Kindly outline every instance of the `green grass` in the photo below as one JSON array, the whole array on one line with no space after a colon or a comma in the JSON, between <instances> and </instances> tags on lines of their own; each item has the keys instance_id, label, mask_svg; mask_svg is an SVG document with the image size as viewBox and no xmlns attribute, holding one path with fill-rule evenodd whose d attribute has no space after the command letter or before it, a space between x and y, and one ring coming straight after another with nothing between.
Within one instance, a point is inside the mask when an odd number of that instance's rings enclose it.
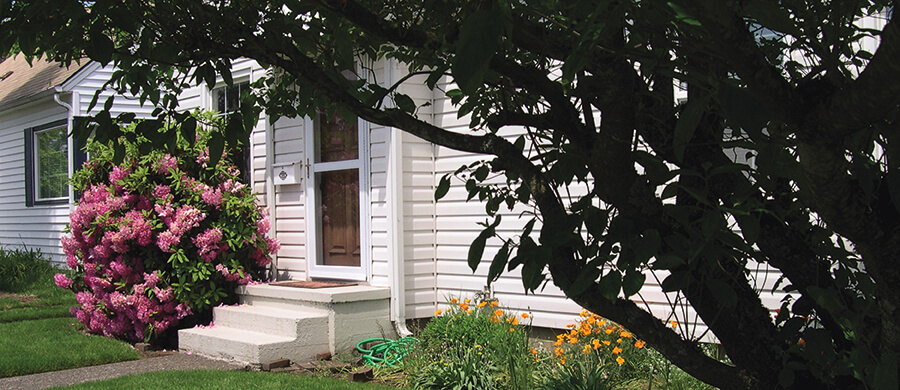
<instances>
[{"instance_id":1,"label":"green grass","mask_svg":"<svg viewBox=\"0 0 900 390\"><path fill-rule=\"evenodd\" d=\"M25 307L0 311L0 324L5 323L21 321L54 318L70 318L72 317L69 311L70 304L50 306Z\"/></svg>"},{"instance_id":2,"label":"green grass","mask_svg":"<svg viewBox=\"0 0 900 390\"><path fill-rule=\"evenodd\" d=\"M174 389L212 390L255 389L284 389L307 390L319 389L336 390L387 390L396 388L380 385L364 383L354 383L339 379L297 376L297 375L256 372L221 371L171 371L133 375L119 378L64 387L58 389L76 390L99 389L117 390L134 388L147 389Z\"/></svg>"},{"instance_id":3,"label":"green grass","mask_svg":"<svg viewBox=\"0 0 900 390\"><path fill-rule=\"evenodd\" d=\"M46 319L23 321L0 324L0 377L5 377L60 370L135 359L139 358L137 352L124 342L99 336L88 336L82 333L80 325L72 318L50 318Z\"/></svg>"},{"instance_id":4,"label":"green grass","mask_svg":"<svg viewBox=\"0 0 900 390\"><path fill-rule=\"evenodd\" d=\"M5 377L60 370L135 359L139 357L136 351L124 342L97 336L87 336L81 331L82 327L69 313L69 307L76 304L73 292L58 288L53 281L53 275L63 271L54 267L37 251L0 249L0 274L2 278L0 285L0 354L0 377Z\"/></svg>"}]
</instances>

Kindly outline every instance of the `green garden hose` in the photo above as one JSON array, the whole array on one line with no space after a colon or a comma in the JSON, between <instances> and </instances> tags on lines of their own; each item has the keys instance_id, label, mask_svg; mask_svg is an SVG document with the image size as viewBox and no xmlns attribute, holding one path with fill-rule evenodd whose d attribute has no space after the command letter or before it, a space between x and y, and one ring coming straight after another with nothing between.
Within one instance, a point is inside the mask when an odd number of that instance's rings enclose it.
<instances>
[{"instance_id":1,"label":"green garden hose","mask_svg":"<svg viewBox=\"0 0 900 390\"><path fill-rule=\"evenodd\" d=\"M363 359L367 365L379 367L387 366L392 367L401 363L404 356L410 351L412 347L418 340L413 337L403 337L398 340L394 340L383 338L372 338L364 340L358 343L356 348L362 355ZM364 349L363 344L380 342L370 347L372 349Z\"/></svg>"}]
</instances>

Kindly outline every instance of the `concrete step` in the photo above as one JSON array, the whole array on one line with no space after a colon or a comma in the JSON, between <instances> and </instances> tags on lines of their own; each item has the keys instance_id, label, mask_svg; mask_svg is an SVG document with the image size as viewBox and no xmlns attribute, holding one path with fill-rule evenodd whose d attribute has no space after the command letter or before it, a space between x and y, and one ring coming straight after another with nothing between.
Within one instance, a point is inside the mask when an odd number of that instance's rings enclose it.
<instances>
[{"instance_id":1,"label":"concrete step","mask_svg":"<svg viewBox=\"0 0 900 390\"><path fill-rule=\"evenodd\" d=\"M369 301L390 300L390 290L386 288L363 286L352 286L314 289L298 288L264 284L249 286L242 286L238 288L241 303L254 306L293 309L299 307L306 307L319 310L330 310L335 305Z\"/></svg>"},{"instance_id":2,"label":"concrete step","mask_svg":"<svg viewBox=\"0 0 900 390\"><path fill-rule=\"evenodd\" d=\"M314 361L317 354L329 351L329 343L327 338L315 337L300 339L226 327L215 326L211 328L201 328L183 329L179 331L179 350L222 360L237 361L254 365L281 359L289 359L296 362Z\"/></svg>"},{"instance_id":3,"label":"concrete step","mask_svg":"<svg viewBox=\"0 0 900 390\"><path fill-rule=\"evenodd\" d=\"M236 306L221 306L213 309L215 326L247 330L285 337L297 338L311 334L324 335L328 334L328 312L306 308L288 309L242 305Z\"/></svg>"}]
</instances>

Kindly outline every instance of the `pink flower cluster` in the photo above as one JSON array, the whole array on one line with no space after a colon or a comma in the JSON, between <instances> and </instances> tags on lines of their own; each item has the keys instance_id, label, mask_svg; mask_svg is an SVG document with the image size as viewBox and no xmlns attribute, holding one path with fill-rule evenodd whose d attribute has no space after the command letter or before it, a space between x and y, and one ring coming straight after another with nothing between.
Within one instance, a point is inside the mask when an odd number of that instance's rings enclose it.
<instances>
[{"instance_id":1,"label":"pink flower cluster","mask_svg":"<svg viewBox=\"0 0 900 390\"><path fill-rule=\"evenodd\" d=\"M182 235L188 231L198 226L206 218L205 214L189 205L181 205L173 214L171 205L163 206L157 205L156 211L164 223L168 226L169 229L159 234L157 242L157 246L163 251L169 253L174 252L172 247L180 242Z\"/></svg>"},{"instance_id":2,"label":"pink flower cluster","mask_svg":"<svg viewBox=\"0 0 900 390\"><path fill-rule=\"evenodd\" d=\"M226 244L221 242L222 238L222 231L219 227L213 229L209 229L193 238L192 240L198 251L198 255L206 262L209 263L219 255L225 249Z\"/></svg>"},{"instance_id":3,"label":"pink flower cluster","mask_svg":"<svg viewBox=\"0 0 900 390\"><path fill-rule=\"evenodd\" d=\"M170 170L174 170L178 168L178 162L176 158L168 154L166 154L158 160L157 165L157 172L164 175L169 174Z\"/></svg>"},{"instance_id":4,"label":"pink flower cluster","mask_svg":"<svg viewBox=\"0 0 900 390\"><path fill-rule=\"evenodd\" d=\"M225 158L215 167L205 167L209 152L204 156L198 147L173 156L158 151L143 159L126 157L126 164L114 165L103 153L91 154L98 159L85 164L75 177L89 178L82 188L82 197L70 216L69 233L61 241L68 266L75 271L72 278L60 273L53 278L56 286L75 292L78 304L71 309L72 314L92 332L133 341L145 340L177 325L180 320L194 312L208 310L219 301L211 302L209 296L218 297L220 291L232 291L235 285L251 283L271 261L270 257L279 247L278 241L265 236L271 225L263 210L255 205L255 197L246 186L236 181ZM141 169L139 161L151 161L149 169ZM235 240L235 232L250 232Z\"/></svg>"},{"instance_id":5,"label":"pink flower cluster","mask_svg":"<svg viewBox=\"0 0 900 390\"><path fill-rule=\"evenodd\" d=\"M225 279L230 282L235 282L240 285L246 285L252 281L250 274L241 269L230 270L221 264L217 264L215 269L220 272Z\"/></svg>"}]
</instances>

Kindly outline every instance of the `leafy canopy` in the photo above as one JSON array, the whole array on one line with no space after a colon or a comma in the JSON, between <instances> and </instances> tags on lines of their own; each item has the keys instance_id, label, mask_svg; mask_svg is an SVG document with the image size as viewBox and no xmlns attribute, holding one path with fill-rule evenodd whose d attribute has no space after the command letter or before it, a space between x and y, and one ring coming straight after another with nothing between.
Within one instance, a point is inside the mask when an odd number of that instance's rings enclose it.
<instances>
[{"instance_id":1,"label":"leafy canopy","mask_svg":"<svg viewBox=\"0 0 900 390\"><path fill-rule=\"evenodd\" d=\"M577 303L626 327L696 378L722 388L826 387L896 389L900 328L900 235L897 121L900 86L900 29L888 1L620 1L608 0L536 1L366 0L266 1L115 1L35 0L3 3L0 24L0 53L16 44L28 56L43 53L63 62L86 57L119 67L110 86L156 105L162 118L186 119L178 110L177 92L196 82L212 87L218 75L231 85L231 60L250 57L272 71L260 79L229 122L228 141L240 139L263 108L271 117L311 115L320 109L400 129L442 146L486 155L484 161L457 171L472 198L483 200L490 219L468 253L473 269L481 262L489 238L497 236L501 205L530 207L535 217L518 236L506 237L490 265L490 280L505 270L520 269L525 289L535 290L548 276ZM629 298L659 287L695 313L721 342L731 366L704 356L692 335L672 329ZM398 85L418 75L452 101L473 132L448 131L415 114L425 105L400 92ZM398 61L408 67L410 77L387 86L369 66L351 80L340 73L361 59ZM780 271L779 288L790 293L774 321L759 295L765 280L755 272L761 266ZM116 136L107 109L96 114L100 138ZM516 140L498 136L505 129L525 130ZM437 187L437 197L447 193L451 180L444 176Z\"/></svg>"}]
</instances>

